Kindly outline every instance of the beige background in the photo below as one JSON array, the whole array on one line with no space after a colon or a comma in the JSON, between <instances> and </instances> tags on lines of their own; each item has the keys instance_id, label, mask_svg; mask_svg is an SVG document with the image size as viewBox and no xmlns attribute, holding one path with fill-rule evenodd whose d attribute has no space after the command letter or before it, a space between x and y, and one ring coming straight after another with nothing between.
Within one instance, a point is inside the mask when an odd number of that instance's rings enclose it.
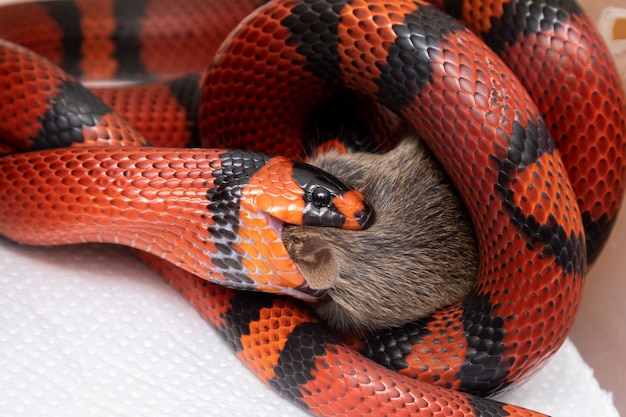
<instances>
[{"instance_id":1,"label":"beige background","mask_svg":"<svg viewBox=\"0 0 626 417\"><path fill-rule=\"evenodd\" d=\"M612 235L604 251L589 274L579 316L573 329L571 336L584 358L593 369L602 387L613 392L615 405L622 415L626 415L626 360L622 357L626 351L626 253L626 211L622 210ZM626 0L580 0L596 22L602 10L608 5L612 5L626 8Z\"/></svg>"}]
</instances>

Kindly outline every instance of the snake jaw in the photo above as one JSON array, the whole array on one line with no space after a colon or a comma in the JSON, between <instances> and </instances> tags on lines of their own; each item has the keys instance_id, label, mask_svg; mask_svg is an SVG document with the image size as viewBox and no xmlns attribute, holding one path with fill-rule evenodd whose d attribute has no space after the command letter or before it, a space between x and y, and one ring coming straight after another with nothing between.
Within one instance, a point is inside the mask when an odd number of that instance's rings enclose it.
<instances>
[{"instance_id":1,"label":"snake jaw","mask_svg":"<svg viewBox=\"0 0 626 417\"><path fill-rule=\"evenodd\" d=\"M267 213L262 213L266 217L267 227L271 227L275 232L277 237L274 246L275 250L272 254L272 263L277 264L282 264L286 261L293 266L297 278L296 281L290 272L290 281L284 280L280 283L275 283L271 292L282 294L307 302L314 303L325 297L328 292L324 289L317 289L310 286L297 263L293 260L292 255L287 248L283 236L283 231L286 225L292 225L282 220ZM285 259L283 252L287 253L288 259ZM279 244L281 250L276 250ZM279 257L277 252L282 253Z\"/></svg>"},{"instance_id":2,"label":"snake jaw","mask_svg":"<svg viewBox=\"0 0 626 417\"><path fill-rule=\"evenodd\" d=\"M298 296L296 297L304 301L309 301L316 302L325 297L327 293L325 290L312 289L306 282L296 289L295 289L299 294L303 294L305 297Z\"/></svg>"},{"instance_id":3,"label":"snake jaw","mask_svg":"<svg viewBox=\"0 0 626 417\"><path fill-rule=\"evenodd\" d=\"M223 280L213 281L233 288L266 292L293 297L305 302L317 302L324 294L311 288L289 253L282 236L285 225L290 224L280 217L275 216L267 211L259 209L254 200L242 202L241 209L245 214L241 219L241 224L246 225L245 229L241 227L233 246L234 252L242 256L238 261L240 268L236 270L223 270L222 274L244 273L248 279L232 284ZM229 263L218 262L227 267Z\"/></svg>"}]
</instances>

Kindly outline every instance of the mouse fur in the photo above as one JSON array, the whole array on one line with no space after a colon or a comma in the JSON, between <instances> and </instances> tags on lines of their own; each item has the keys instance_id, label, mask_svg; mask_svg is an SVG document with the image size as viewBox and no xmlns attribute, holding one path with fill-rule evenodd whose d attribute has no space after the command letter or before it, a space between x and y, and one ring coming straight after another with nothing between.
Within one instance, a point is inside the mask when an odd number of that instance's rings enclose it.
<instances>
[{"instance_id":1,"label":"mouse fur","mask_svg":"<svg viewBox=\"0 0 626 417\"><path fill-rule=\"evenodd\" d=\"M427 315L440 308L460 300L474 284L477 272L478 256L474 230L465 208L452 184L430 152L416 137L401 141L393 150L383 154L357 152L344 154L332 151L314 157L308 162L332 174L349 186L359 189L374 208L376 219L371 227L360 231L350 231L332 228L286 225L283 232L285 246L312 289L325 291L325 296L313 306L318 315L331 327L339 331L360 332L398 326Z\"/></svg>"}]
</instances>

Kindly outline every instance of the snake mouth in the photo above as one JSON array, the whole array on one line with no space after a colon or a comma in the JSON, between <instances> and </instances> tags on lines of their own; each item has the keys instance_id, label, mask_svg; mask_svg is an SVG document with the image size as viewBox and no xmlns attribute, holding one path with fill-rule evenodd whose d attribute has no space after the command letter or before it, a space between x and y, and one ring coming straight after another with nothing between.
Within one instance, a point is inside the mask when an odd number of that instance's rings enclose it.
<instances>
[{"instance_id":1,"label":"snake mouth","mask_svg":"<svg viewBox=\"0 0 626 417\"><path fill-rule=\"evenodd\" d=\"M323 289L317 289L317 290L310 288L306 280L302 285L294 289L297 291L307 295L313 298L306 301L310 301L314 302L318 301L326 296L327 291Z\"/></svg>"},{"instance_id":2,"label":"snake mouth","mask_svg":"<svg viewBox=\"0 0 626 417\"><path fill-rule=\"evenodd\" d=\"M280 294L309 303L314 303L327 294L324 290L316 290L311 288L303 275L289 250L284 238L283 233L286 227L297 227L301 225L295 225L266 212L261 211L257 216L262 216L267 230L273 230L272 245L272 249L270 252L270 258L265 259L270 270L274 272L271 277L267 277L265 284L258 286L253 286L254 289L264 291ZM252 276L252 281L256 281ZM260 287L265 287L265 289L260 289Z\"/></svg>"}]
</instances>

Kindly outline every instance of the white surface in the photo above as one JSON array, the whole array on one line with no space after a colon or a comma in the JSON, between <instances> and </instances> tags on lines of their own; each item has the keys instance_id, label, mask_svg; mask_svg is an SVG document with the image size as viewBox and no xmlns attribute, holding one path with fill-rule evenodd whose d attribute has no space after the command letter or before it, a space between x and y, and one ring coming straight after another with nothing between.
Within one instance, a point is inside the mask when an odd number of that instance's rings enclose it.
<instances>
[{"instance_id":1,"label":"white surface","mask_svg":"<svg viewBox=\"0 0 626 417\"><path fill-rule=\"evenodd\" d=\"M0 415L4 417L19 416L284 416L296 417L308 415L278 396L245 368L214 331L195 312L180 295L123 248L102 245L44 248L22 246L0 239ZM585 364L569 341L550 364L531 382L501 399L558 416L618 416L607 393L601 392L589 368Z\"/></svg>"}]
</instances>

